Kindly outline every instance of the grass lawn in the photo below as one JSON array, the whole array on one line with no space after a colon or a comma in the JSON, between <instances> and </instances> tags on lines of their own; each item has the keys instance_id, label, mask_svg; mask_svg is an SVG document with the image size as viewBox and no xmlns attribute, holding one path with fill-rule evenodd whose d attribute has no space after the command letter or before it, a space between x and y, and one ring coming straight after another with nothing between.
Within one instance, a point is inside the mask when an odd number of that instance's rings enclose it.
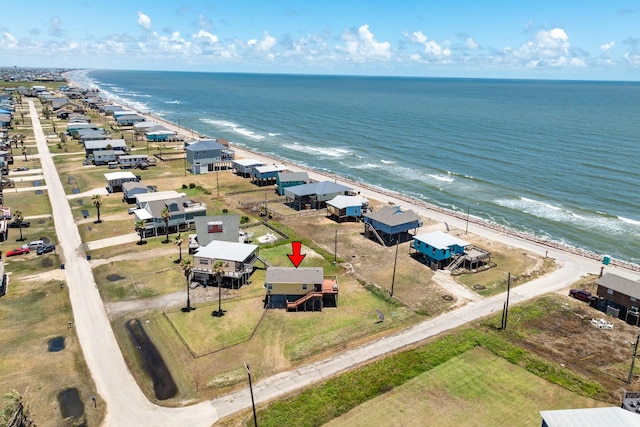
<instances>
[{"instance_id":1,"label":"grass lawn","mask_svg":"<svg viewBox=\"0 0 640 427\"><path fill-rule=\"evenodd\" d=\"M60 392L71 387L77 388L84 405L84 412L87 425L99 425L104 415L105 405L99 405L95 408L89 403L88 396L97 393L83 358L82 350L75 334L73 327L69 328L68 324L73 318L66 288L60 289L61 281L53 281L41 282L19 279L12 273L7 295L3 296L0 305L0 326L2 330L0 337L0 388L3 394L14 389L23 395L37 426L55 426L64 425L57 397ZM48 341L56 337L64 338L65 348L58 352L48 352Z\"/></svg>"},{"instance_id":2,"label":"grass lawn","mask_svg":"<svg viewBox=\"0 0 640 427\"><path fill-rule=\"evenodd\" d=\"M172 310L166 313L168 318L195 354L202 355L216 351L248 340L256 327L263 313L262 298L224 300L221 305L226 314L221 317L212 317L212 311L218 311L218 303L213 301L198 305L196 310L186 313L180 310ZM207 291L213 294L214 299L218 292L217 288L209 287Z\"/></svg>"},{"instance_id":3,"label":"grass lawn","mask_svg":"<svg viewBox=\"0 0 640 427\"><path fill-rule=\"evenodd\" d=\"M269 313L264 320L260 333L271 334L275 331L287 338L283 345L283 353L290 361L299 361L335 348L344 348L350 343L383 331L400 327L417 320L415 314L405 307L395 305L390 301L379 297L368 291L354 280L347 277L341 277L340 290L337 308L326 308L321 312L303 312L289 313L278 310ZM380 322L376 310L380 310L385 315L385 322Z\"/></svg>"},{"instance_id":4,"label":"grass lawn","mask_svg":"<svg viewBox=\"0 0 640 427\"><path fill-rule=\"evenodd\" d=\"M28 216L51 214L52 212L47 192L46 191L41 194L35 194L35 190L26 192L12 192L10 188L3 192L4 204L11 207L13 214L16 211L21 211L25 217Z\"/></svg>"},{"instance_id":5,"label":"grass lawn","mask_svg":"<svg viewBox=\"0 0 640 427\"><path fill-rule=\"evenodd\" d=\"M143 258L134 260L115 262L99 266L94 269L94 277L103 300L109 302L138 298L146 298L178 291L184 290L186 285L183 272L179 265L173 262L177 257L173 255L161 256L149 259Z\"/></svg>"},{"instance_id":6,"label":"grass lawn","mask_svg":"<svg viewBox=\"0 0 640 427\"><path fill-rule=\"evenodd\" d=\"M473 274L462 274L455 277L459 282L471 288L480 295L487 297L503 292L507 290L508 273L511 272L511 286L513 287L532 280L554 270L556 266L553 260L548 258L535 257L528 253L524 252L518 252L514 254L512 250L492 251L492 262L496 263L497 267ZM484 289L473 288L474 285L481 285ZM532 264L537 267L532 268Z\"/></svg>"},{"instance_id":7,"label":"grass lawn","mask_svg":"<svg viewBox=\"0 0 640 427\"><path fill-rule=\"evenodd\" d=\"M325 426L414 425L417 420L428 420L435 425L443 427L452 426L540 426L539 410L546 410L606 406L610 405L577 395L561 387L548 382L482 348L475 348L464 353L388 392L357 407L346 414L329 422Z\"/></svg>"}]
</instances>

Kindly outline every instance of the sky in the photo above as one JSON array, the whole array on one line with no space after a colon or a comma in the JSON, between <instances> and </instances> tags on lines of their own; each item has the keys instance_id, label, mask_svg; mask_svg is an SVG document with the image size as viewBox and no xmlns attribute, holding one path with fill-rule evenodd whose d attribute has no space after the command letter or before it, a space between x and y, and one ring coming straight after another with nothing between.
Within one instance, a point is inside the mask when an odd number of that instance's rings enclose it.
<instances>
[{"instance_id":1,"label":"sky","mask_svg":"<svg viewBox=\"0 0 640 427\"><path fill-rule=\"evenodd\" d=\"M0 67L28 67L310 74L383 75L398 76L556 79L569 80L640 80L640 1L562 0L468 0L404 0L400 1L358 0L235 0L217 1L195 0L176 1L144 0L68 0L64 2L32 0L14 2L0 14Z\"/></svg>"}]
</instances>

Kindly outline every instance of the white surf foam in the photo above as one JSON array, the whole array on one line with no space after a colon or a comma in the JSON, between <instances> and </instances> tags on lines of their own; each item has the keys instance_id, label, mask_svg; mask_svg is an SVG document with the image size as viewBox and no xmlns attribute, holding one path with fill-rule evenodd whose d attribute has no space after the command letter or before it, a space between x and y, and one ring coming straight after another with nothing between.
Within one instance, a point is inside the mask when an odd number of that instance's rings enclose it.
<instances>
[{"instance_id":1,"label":"white surf foam","mask_svg":"<svg viewBox=\"0 0 640 427\"><path fill-rule=\"evenodd\" d=\"M326 156L336 158L342 158L348 156L353 155L352 151L343 148L335 147L318 147L300 144L298 143L291 143L289 144L283 144L282 146L288 149L295 151L318 156Z\"/></svg>"}]
</instances>

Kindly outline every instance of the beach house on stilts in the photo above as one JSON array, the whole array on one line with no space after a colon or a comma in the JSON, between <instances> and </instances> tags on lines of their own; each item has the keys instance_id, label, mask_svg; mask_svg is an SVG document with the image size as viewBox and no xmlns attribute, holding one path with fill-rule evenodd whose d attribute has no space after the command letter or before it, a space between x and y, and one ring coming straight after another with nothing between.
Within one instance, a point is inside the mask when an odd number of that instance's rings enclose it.
<instances>
[{"instance_id":1,"label":"beach house on stilts","mask_svg":"<svg viewBox=\"0 0 640 427\"><path fill-rule=\"evenodd\" d=\"M265 308L283 308L289 311L320 311L325 307L336 307L338 296L338 282L336 276L323 276L323 268L317 267L267 267L265 279L265 288L267 292L265 300Z\"/></svg>"},{"instance_id":2,"label":"beach house on stilts","mask_svg":"<svg viewBox=\"0 0 640 427\"><path fill-rule=\"evenodd\" d=\"M386 206L376 211L363 213L363 221L365 226L364 237L377 241L384 246L389 246L401 242L409 241L412 237L422 225L422 222L416 213L411 210L404 211L398 206Z\"/></svg>"}]
</instances>

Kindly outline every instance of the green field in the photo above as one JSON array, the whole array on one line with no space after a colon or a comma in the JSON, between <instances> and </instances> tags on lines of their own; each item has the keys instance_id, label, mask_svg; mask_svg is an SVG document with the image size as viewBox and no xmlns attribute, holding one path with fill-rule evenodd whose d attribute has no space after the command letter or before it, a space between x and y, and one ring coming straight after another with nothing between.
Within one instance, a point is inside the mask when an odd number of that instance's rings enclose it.
<instances>
[{"instance_id":1,"label":"green field","mask_svg":"<svg viewBox=\"0 0 640 427\"><path fill-rule=\"evenodd\" d=\"M357 407L346 414L326 424L327 427L416 425L417 420L429 420L428 424L442 427L467 426L526 426L537 427L542 422L538 411L545 410L610 406L592 399L576 395L559 386L552 384L505 360L481 348L475 348L464 353L388 392Z\"/></svg>"}]
</instances>

